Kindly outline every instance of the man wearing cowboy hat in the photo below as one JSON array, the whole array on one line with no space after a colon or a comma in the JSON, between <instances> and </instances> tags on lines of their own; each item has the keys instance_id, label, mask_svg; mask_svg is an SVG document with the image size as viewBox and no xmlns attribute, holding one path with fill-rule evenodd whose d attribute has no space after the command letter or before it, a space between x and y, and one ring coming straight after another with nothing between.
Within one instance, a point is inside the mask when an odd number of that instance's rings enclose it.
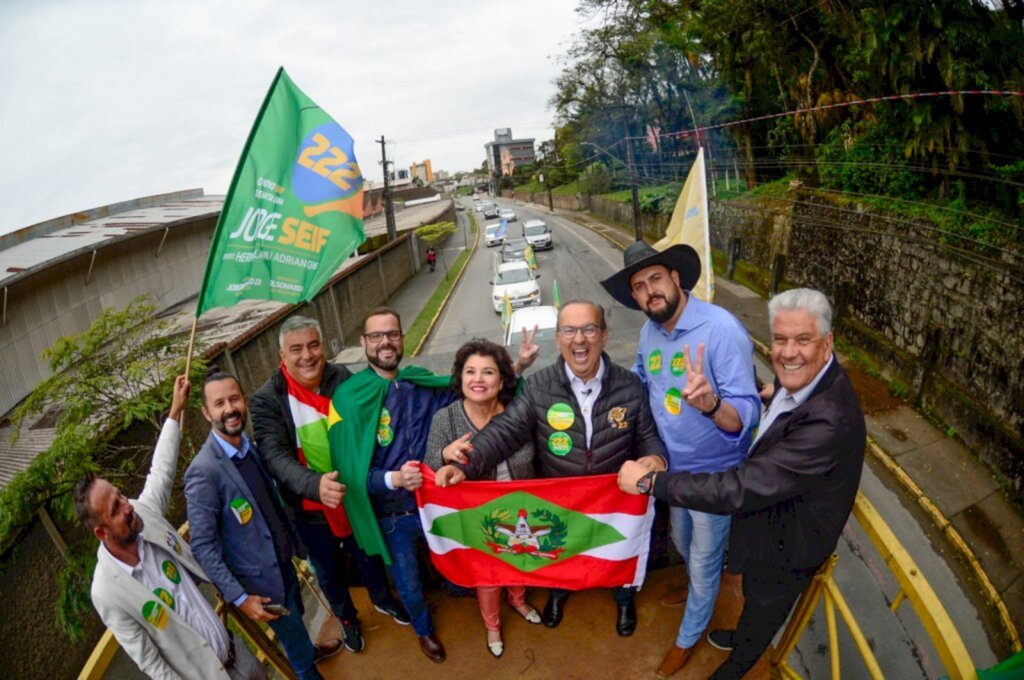
<instances>
[{"instance_id":1,"label":"man wearing cowboy hat","mask_svg":"<svg viewBox=\"0 0 1024 680\"><path fill-rule=\"evenodd\" d=\"M760 402L755 384L751 341L743 325L724 309L696 298L690 292L700 275L701 263L694 248L679 244L660 252L644 242L635 242L624 251L624 268L601 284L624 306L643 311L650 319L642 328L634 368L647 390L652 414L669 453L669 472L719 472L738 465L745 459L760 412ZM683 619L675 642L658 669L658 677L667 677L683 667L711 618L720 582L723 557L732 517L673 506L670 521L673 542L688 566L689 583Z\"/></svg>"}]
</instances>

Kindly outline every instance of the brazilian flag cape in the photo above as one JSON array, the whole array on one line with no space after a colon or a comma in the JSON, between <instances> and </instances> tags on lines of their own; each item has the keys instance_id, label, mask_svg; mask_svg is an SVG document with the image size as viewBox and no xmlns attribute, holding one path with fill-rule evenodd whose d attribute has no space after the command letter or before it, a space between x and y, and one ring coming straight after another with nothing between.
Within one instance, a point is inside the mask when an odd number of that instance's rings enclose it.
<instances>
[{"instance_id":1,"label":"brazilian flag cape","mask_svg":"<svg viewBox=\"0 0 1024 680\"><path fill-rule=\"evenodd\" d=\"M377 443L377 434L382 408L391 381L379 376L370 366L339 384L332 397L328 418L330 452L333 468L339 472L339 481L347 486L343 502L358 545L367 555L380 555L389 566L391 558L382 537L367 489L367 475ZM451 387L451 376L438 376L421 367L409 366L398 371L397 380L409 382L422 387L441 389Z\"/></svg>"}]
</instances>

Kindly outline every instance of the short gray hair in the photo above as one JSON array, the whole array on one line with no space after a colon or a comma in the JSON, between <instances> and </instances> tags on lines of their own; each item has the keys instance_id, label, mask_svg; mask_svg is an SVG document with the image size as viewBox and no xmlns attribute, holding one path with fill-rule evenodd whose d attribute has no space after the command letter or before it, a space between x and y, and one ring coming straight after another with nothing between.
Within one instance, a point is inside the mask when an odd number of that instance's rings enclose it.
<instances>
[{"instance_id":1,"label":"short gray hair","mask_svg":"<svg viewBox=\"0 0 1024 680\"><path fill-rule=\"evenodd\" d=\"M323 340L323 333L319 322L315 319L308 317L297 315L289 318L283 323L279 332L279 349L285 349L285 338L291 333L300 330L311 329L315 330L319 338Z\"/></svg>"},{"instance_id":2,"label":"short gray hair","mask_svg":"<svg viewBox=\"0 0 1024 680\"><path fill-rule=\"evenodd\" d=\"M806 288L797 288L780 293L771 298L768 307L770 328L774 331L774 321L778 311L805 311L814 316L819 333L823 336L827 335L832 329L833 315L832 307L824 294L817 290Z\"/></svg>"}]
</instances>

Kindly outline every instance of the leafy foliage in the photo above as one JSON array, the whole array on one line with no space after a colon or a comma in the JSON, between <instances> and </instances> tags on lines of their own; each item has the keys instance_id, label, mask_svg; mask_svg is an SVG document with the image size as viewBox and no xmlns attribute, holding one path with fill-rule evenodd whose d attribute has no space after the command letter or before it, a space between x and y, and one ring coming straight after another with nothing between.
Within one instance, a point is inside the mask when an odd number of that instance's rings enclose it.
<instances>
[{"instance_id":1,"label":"leafy foliage","mask_svg":"<svg viewBox=\"0 0 1024 680\"><path fill-rule=\"evenodd\" d=\"M74 518L70 493L76 481L89 470L125 487L144 478L152 445L160 426L160 417L170 403L174 376L184 371L188 335L174 334L169 323L153 319L156 309L142 296L123 309L105 308L85 332L60 338L42 354L52 372L14 412L15 439L40 413L58 413L53 441L48 449L38 455L28 468L14 477L0 492L0 553L6 552L28 526L39 509L45 506L67 520ZM72 541L59 580L58 621L72 638L81 634L80 616L88 609L88 585L96 550L92 541ZM129 427L141 426L150 436L143 436L144 445L122 442L116 436ZM199 356L191 364L191 381L197 383L206 369Z\"/></svg>"},{"instance_id":2,"label":"leafy foliage","mask_svg":"<svg viewBox=\"0 0 1024 680\"><path fill-rule=\"evenodd\" d=\"M449 236L457 231L457 226L452 222L440 222L422 226L416 229L414 234L429 245L436 245L443 241Z\"/></svg>"}]
</instances>

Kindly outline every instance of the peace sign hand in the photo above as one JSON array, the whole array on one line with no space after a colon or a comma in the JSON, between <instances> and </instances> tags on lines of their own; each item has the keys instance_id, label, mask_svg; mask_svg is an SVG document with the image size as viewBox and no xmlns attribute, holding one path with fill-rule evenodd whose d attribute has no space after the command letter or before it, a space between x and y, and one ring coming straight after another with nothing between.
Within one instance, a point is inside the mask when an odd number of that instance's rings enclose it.
<instances>
[{"instance_id":1,"label":"peace sign hand","mask_svg":"<svg viewBox=\"0 0 1024 680\"><path fill-rule=\"evenodd\" d=\"M684 361L687 384L682 392L682 396L690 406L706 413L715 407L716 399L710 383L705 376L703 371L704 347L702 342L698 347L696 364L691 360L690 345L684 345Z\"/></svg>"},{"instance_id":2,"label":"peace sign hand","mask_svg":"<svg viewBox=\"0 0 1024 680\"><path fill-rule=\"evenodd\" d=\"M514 367L516 375L520 375L534 363L540 352L540 347L534 343L535 337L540 327L536 324L530 332L526 327L522 327L521 338L521 342L519 348L518 358Z\"/></svg>"}]
</instances>

